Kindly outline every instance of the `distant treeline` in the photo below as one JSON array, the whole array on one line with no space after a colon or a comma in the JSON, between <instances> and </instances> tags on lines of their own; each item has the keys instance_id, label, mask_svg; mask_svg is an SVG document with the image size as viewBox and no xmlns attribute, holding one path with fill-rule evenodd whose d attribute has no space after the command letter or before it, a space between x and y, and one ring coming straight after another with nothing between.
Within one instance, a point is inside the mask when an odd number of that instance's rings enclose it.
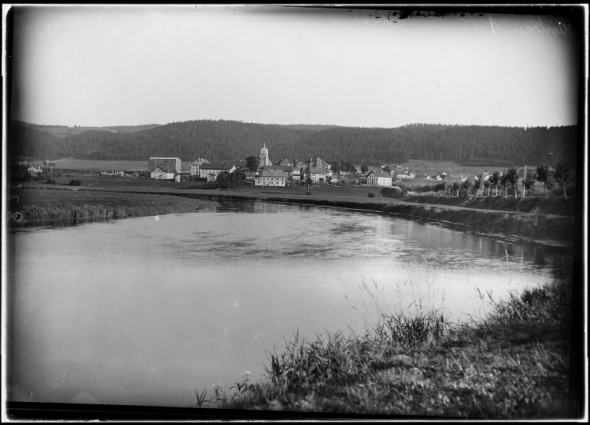
<instances>
[{"instance_id":1,"label":"distant treeline","mask_svg":"<svg viewBox=\"0 0 590 425\"><path fill-rule=\"evenodd\" d=\"M393 128L366 128L306 125L271 125L219 120L198 120L172 123L127 133L98 130L90 130L64 137L57 137L42 126L13 122L9 134L9 154L13 157L23 156L49 160L70 157L101 160L145 160L151 156L166 156L179 157L184 161L192 161L201 156L213 162L229 159L242 159L259 153L265 143L272 161L277 162L285 158L300 160L319 157L329 162L344 160L356 164L382 165L388 163L404 163L411 159L416 159L505 166L516 164L555 164L564 158L574 161L579 137L577 126L519 128L515 127L416 124Z\"/></svg>"}]
</instances>

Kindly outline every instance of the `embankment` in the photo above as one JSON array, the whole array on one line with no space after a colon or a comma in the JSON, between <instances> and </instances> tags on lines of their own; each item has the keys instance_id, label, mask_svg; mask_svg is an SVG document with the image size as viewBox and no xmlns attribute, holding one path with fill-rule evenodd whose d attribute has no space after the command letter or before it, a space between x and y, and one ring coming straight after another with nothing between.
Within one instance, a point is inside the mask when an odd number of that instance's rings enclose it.
<instances>
[{"instance_id":1,"label":"embankment","mask_svg":"<svg viewBox=\"0 0 590 425\"><path fill-rule=\"evenodd\" d=\"M520 198L497 196L463 197L421 196L408 196L403 199L408 202L447 206L455 206L474 209L520 212L522 213L538 211L540 213L556 215L575 216L575 198L569 198L565 200L561 198L530 197L526 198ZM388 197L388 192L382 190L381 193Z\"/></svg>"},{"instance_id":2,"label":"embankment","mask_svg":"<svg viewBox=\"0 0 590 425\"><path fill-rule=\"evenodd\" d=\"M559 419L572 418L582 413L583 403L580 388L571 384L572 374L578 373L581 364L571 364L572 348L578 353L582 351L582 343L571 346L569 339L572 334L571 308L573 301L572 283L568 281L557 281L543 287L525 290L522 295L493 305L494 309L490 316L478 322L448 323L438 312L426 313L413 317L384 313L379 321L360 334L324 333L308 341L296 338L270 356L265 380L251 385L247 380L235 386L238 390L231 398L209 401L225 408L261 411L262 410L370 415L366 418L385 418Z\"/></svg>"},{"instance_id":3,"label":"embankment","mask_svg":"<svg viewBox=\"0 0 590 425\"><path fill-rule=\"evenodd\" d=\"M216 205L216 203L202 199L193 199L181 197L164 196L160 194L126 193L79 190L43 190L34 189L14 191L9 200L8 213L9 223L15 225L30 225L55 222L71 223L158 215L194 212L200 211L203 207Z\"/></svg>"}]
</instances>

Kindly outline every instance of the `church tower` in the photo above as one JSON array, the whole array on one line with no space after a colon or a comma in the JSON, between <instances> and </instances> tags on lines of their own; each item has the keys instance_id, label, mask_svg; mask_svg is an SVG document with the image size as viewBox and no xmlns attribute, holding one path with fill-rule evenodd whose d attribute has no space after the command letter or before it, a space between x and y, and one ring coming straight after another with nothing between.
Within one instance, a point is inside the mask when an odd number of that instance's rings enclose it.
<instances>
[{"instance_id":1,"label":"church tower","mask_svg":"<svg viewBox=\"0 0 590 425\"><path fill-rule=\"evenodd\" d=\"M269 159L268 150L264 143L264 147L261 149L259 157L260 159L260 166L265 166L272 165L272 164Z\"/></svg>"}]
</instances>

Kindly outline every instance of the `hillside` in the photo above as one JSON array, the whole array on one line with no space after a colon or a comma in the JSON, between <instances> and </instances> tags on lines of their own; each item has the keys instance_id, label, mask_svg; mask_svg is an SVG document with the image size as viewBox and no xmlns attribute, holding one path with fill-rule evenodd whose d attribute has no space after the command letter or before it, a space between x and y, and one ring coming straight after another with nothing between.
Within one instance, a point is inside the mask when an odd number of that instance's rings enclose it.
<instances>
[{"instance_id":1,"label":"hillside","mask_svg":"<svg viewBox=\"0 0 590 425\"><path fill-rule=\"evenodd\" d=\"M159 124L149 124L133 126L109 126L103 127L81 126L76 126L72 127L59 125L45 125L33 124L17 121L12 122L38 131L43 132L59 137L67 137L75 134L79 134L88 131L106 131L116 133L131 133L154 128L159 126Z\"/></svg>"},{"instance_id":2,"label":"hillside","mask_svg":"<svg viewBox=\"0 0 590 425\"><path fill-rule=\"evenodd\" d=\"M271 159L276 162L284 158L305 159L318 156L327 161L346 161L371 165L390 163L406 163L410 158L438 161L451 161L464 164L486 164L506 167L515 164L553 164L562 159L575 160L578 136L578 126L521 128L513 127L416 124L393 128L364 128L309 125L271 125L219 120L198 120L156 125L130 127L76 128L68 136L56 126L41 126L12 121L10 136L10 153L14 156L25 156L43 159L56 159L66 157L102 160L144 160L150 156L178 156L185 162L203 156L211 161L244 158L258 153L264 143L269 150Z\"/></svg>"}]
</instances>

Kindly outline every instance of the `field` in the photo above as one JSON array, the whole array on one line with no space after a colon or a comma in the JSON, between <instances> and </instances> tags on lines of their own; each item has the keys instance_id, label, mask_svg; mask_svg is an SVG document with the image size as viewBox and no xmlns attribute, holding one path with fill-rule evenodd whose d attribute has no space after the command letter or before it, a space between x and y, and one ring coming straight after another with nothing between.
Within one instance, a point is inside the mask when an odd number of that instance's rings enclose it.
<instances>
[{"instance_id":1,"label":"field","mask_svg":"<svg viewBox=\"0 0 590 425\"><path fill-rule=\"evenodd\" d=\"M147 157L145 161L112 161L90 160L84 160L72 158L64 158L53 161L55 164L54 171L65 170L78 170L84 173L92 172L113 171L147 171L147 166L148 164ZM43 161L32 161L33 166L43 165Z\"/></svg>"}]
</instances>

